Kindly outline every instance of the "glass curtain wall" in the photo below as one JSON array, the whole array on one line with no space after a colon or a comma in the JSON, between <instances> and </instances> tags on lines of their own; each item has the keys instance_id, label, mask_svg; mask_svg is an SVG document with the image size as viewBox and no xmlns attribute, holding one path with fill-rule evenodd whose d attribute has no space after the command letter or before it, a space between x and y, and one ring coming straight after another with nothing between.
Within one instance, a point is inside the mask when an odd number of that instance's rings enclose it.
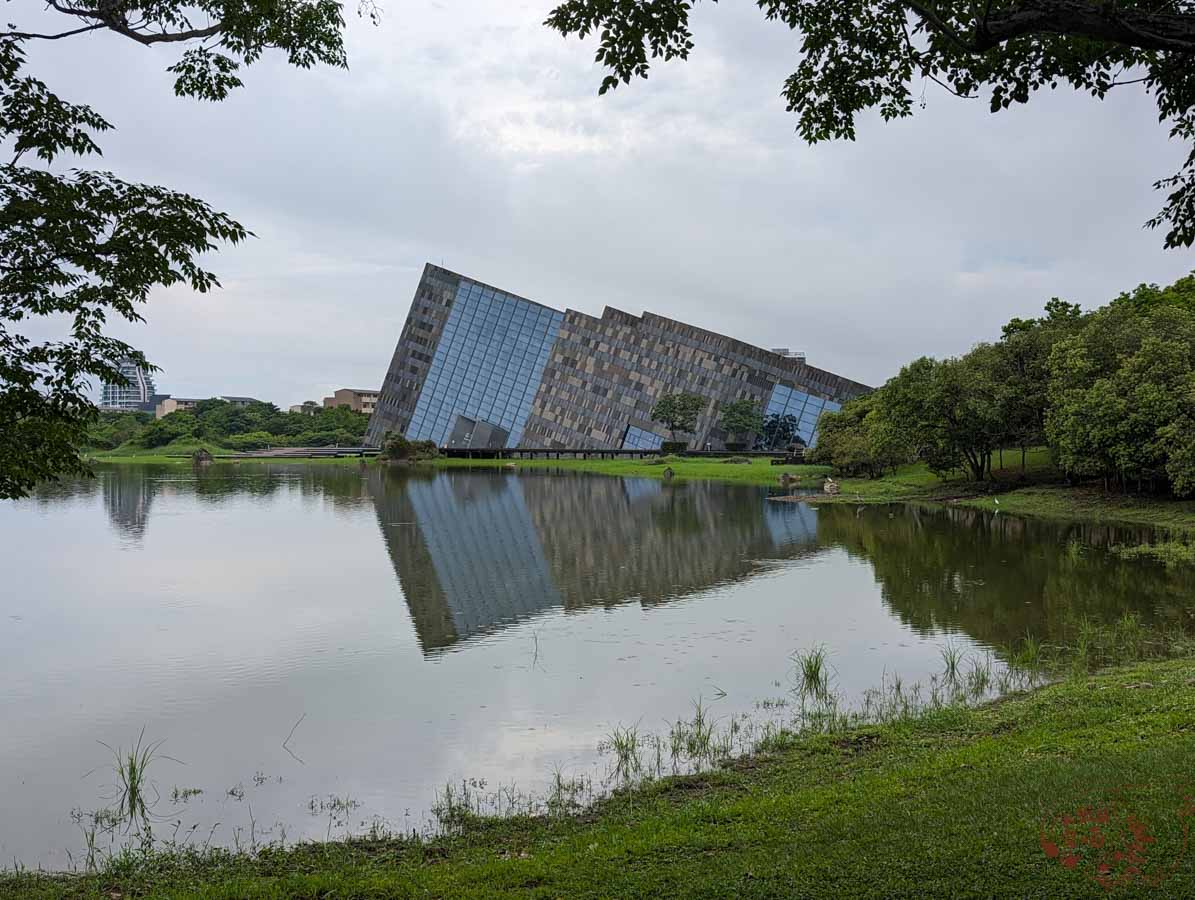
<instances>
[{"instance_id":1,"label":"glass curtain wall","mask_svg":"<svg viewBox=\"0 0 1195 900\"><path fill-rule=\"evenodd\" d=\"M816 442L818 421L822 413L826 411L835 412L841 410L841 404L802 392L782 384L776 384L764 414L767 420L774 416L792 423L792 433L800 437L806 446L812 447ZM788 434L777 432L768 435L769 450L781 447L792 440Z\"/></svg>"},{"instance_id":2,"label":"glass curtain wall","mask_svg":"<svg viewBox=\"0 0 1195 900\"><path fill-rule=\"evenodd\" d=\"M621 446L625 449L644 450L659 450L664 439L656 434L629 424Z\"/></svg>"},{"instance_id":3,"label":"glass curtain wall","mask_svg":"<svg viewBox=\"0 0 1195 900\"><path fill-rule=\"evenodd\" d=\"M410 440L430 440L443 447L451 433L458 415L501 427L509 433L507 446L519 446L535 393L564 314L462 278L406 435Z\"/></svg>"}]
</instances>

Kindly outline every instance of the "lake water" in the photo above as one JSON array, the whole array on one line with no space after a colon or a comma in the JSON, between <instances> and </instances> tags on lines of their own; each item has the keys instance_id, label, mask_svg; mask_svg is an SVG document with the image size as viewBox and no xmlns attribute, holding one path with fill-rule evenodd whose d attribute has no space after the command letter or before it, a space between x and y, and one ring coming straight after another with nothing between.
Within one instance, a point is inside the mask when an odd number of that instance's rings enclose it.
<instances>
[{"instance_id":1,"label":"lake water","mask_svg":"<svg viewBox=\"0 0 1195 900\"><path fill-rule=\"evenodd\" d=\"M789 690L793 650L825 644L839 692L852 699L896 672L909 684L941 671L940 647L949 640L978 657L1030 632L1045 639L1078 615L1111 622L1130 609L1152 624L1189 622L1195 585L1188 573L1110 555L1107 546L1142 540L1140 532L1050 524L960 510L771 503L762 488L486 470L418 474L354 466L215 465L199 473L181 467L107 467L95 479L50 486L26 501L0 503L0 561L4 574L0 619L0 859L61 868L78 861L83 839L70 811L98 809L113 800L112 747L162 740L154 767L159 835L196 827L199 843L327 836L380 821L393 828L421 828L439 787L469 778L535 792L553 776L602 772L597 745L619 724L661 732L699 698L720 721Z\"/></svg>"}]
</instances>

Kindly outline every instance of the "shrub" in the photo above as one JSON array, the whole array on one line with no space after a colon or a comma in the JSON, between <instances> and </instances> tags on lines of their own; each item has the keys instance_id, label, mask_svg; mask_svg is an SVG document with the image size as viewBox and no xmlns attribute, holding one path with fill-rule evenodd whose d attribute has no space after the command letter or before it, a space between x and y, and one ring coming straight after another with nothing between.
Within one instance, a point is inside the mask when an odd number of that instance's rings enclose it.
<instances>
[{"instance_id":1,"label":"shrub","mask_svg":"<svg viewBox=\"0 0 1195 900\"><path fill-rule=\"evenodd\" d=\"M819 438L816 446L807 451L805 458L807 462L830 465L838 472L848 475L865 474L873 478L879 477L886 470L910 461L915 457L909 437L893 421L887 410L885 390L881 390L850 401L840 412L824 412L819 422Z\"/></svg>"},{"instance_id":2,"label":"shrub","mask_svg":"<svg viewBox=\"0 0 1195 900\"><path fill-rule=\"evenodd\" d=\"M682 453L687 449L688 445L686 441L665 441L661 443L661 452L666 455Z\"/></svg>"},{"instance_id":3,"label":"shrub","mask_svg":"<svg viewBox=\"0 0 1195 900\"><path fill-rule=\"evenodd\" d=\"M412 442L414 458L418 460L433 459L437 458L441 455L439 449L433 441L427 440Z\"/></svg>"},{"instance_id":4,"label":"shrub","mask_svg":"<svg viewBox=\"0 0 1195 900\"><path fill-rule=\"evenodd\" d=\"M385 460L407 460L416 461L436 458L440 455L438 447L431 441L411 441L401 435L388 433L384 439L379 458Z\"/></svg>"}]
</instances>

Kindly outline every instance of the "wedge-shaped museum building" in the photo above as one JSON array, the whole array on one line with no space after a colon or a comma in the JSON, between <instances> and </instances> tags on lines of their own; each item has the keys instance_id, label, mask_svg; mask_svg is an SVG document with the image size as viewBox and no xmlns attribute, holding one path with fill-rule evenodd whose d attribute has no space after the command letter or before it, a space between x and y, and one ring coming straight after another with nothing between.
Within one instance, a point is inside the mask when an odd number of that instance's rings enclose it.
<instances>
[{"instance_id":1,"label":"wedge-shaped museum building","mask_svg":"<svg viewBox=\"0 0 1195 900\"><path fill-rule=\"evenodd\" d=\"M651 409L662 395L685 392L708 400L688 441L691 448L723 449L730 438L718 425L722 405L740 399L752 399L767 416L775 416L808 446L815 444L819 417L871 388L807 364L802 357L758 348L728 337L646 312L640 317L607 307L600 319L574 310L557 310L429 264L423 273L368 427L367 442L379 446L388 432L453 448L655 449L670 436L667 428L651 420Z\"/></svg>"}]
</instances>

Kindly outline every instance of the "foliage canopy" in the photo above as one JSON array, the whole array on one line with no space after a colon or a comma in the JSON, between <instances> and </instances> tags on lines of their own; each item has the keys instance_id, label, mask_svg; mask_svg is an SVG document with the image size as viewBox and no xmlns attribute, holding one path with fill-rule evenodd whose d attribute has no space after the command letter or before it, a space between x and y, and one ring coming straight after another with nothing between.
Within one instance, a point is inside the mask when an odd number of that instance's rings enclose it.
<instances>
[{"instance_id":1,"label":"foliage canopy","mask_svg":"<svg viewBox=\"0 0 1195 900\"><path fill-rule=\"evenodd\" d=\"M1172 137L1193 146L1179 171L1154 183L1168 194L1163 208L1146 225L1166 228L1166 247L1191 246L1195 232L1195 0L984 0L755 0L764 16L800 34L800 62L782 87L788 110L796 114L798 134L811 143L837 138L854 139L859 114L875 108L885 120L911 116L925 98L920 82L932 81L959 98L986 98L993 113L1028 102L1037 91L1065 84L1101 100L1121 85L1140 85L1155 101ZM635 78L646 78L653 60L687 59L694 46L688 18L697 0L564 0L551 13L545 24L565 35L599 35L596 61L608 70L599 89L603 93Z\"/></svg>"},{"instance_id":2,"label":"foliage canopy","mask_svg":"<svg viewBox=\"0 0 1195 900\"><path fill-rule=\"evenodd\" d=\"M290 64L346 66L341 6L333 0L143 0L116 3L81 0L49 0L47 17L62 20L60 30L37 31L12 25L0 33L0 142L12 155L0 168L0 498L22 496L39 481L60 474L88 471L79 454L97 414L88 396L93 379L120 383L119 365L124 358L151 369L135 347L103 334L109 316L141 322L140 308L154 289L182 284L202 293L219 286L215 275L200 265L199 256L220 244L237 243L250 235L242 225L198 199L163 187L127 182L109 172L55 167L60 156L99 156L98 135L113 128L96 110L61 99L42 81L26 73L25 43L69 38L105 30L143 45L178 44L182 52L168 69L175 77L176 95L219 101L241 84L237 72L272 48L284 52ZM61 339L37 341L28 336L31 321L48 318L66 329Z\"/></svg>"},{"instance_id":3,"label":"foliage canopy","mask_svg":"<svg viewBox=\"0 0 1195 900\"><path fill-rule=\"evenodd\" d=\"M88 430L86 444L94 450L113 450L124 445L140 449L158 449L176 442L200 441L228 449L242 451L284 446L312 447L338 445L354 446L362 443L369 417L345 407L329 408L320 407L309 413L282 412L271 403L255 402L242 406L218 399L201 401L193 410L178 410L156 420L144 413L101 412L96 423Z\"/></svg>"},{"instance_id":4,"label":"foliage canopy","mask_svg":"<svg viewBox=\"0 0 1195 900\"><path fill-rule=\"evenodd\" d=\"M1195 278L1188 276L1168 287L1142 285L1090 314L1058 299L1049 301L1041 318L1011 320L995 344L980 344L961 357L944 360L921 358L909 364L878 391L848 403L840 413L824 415L819 424L819 443L812 457L846 471L875 474L913 454L938 474L964 469L976 480L990 477L993 451L1012 446L1024 449L1045 442L1062 472L1072 479L1099 479L1123 489L1168 490L1179 496L1195 496Z\"/></svg>"},{"instance_id":5,"label":"foliage canopy","mask_svg":"<svg viewBox=\"0 0 1195 900\"><path fill-rule=\"evenodd\" d=\"M883 389L856 399L838 412L827 412L819 419L817 445L805 456L808 462L832 465L837 471L852 475L863 474L873 478L881 476L887 470L912 461L917 454L908 432L893 417L884 402Z\"/></svg>"},{"instance_id":6,"label":"foliage canopy","mask_svg":"<svg viewBox=\"0 0 1195 900\"><path fill-rule=\"evenodd\" d=\"M721 409L719 419L719 426L728 433L734 435L748 435L762 432L764 425L764 417L757 403L749 399L742 399L727 403Z\"/></svg>"},{"instance_id":7,"label":"foliage canopy","mask_svg":"<svg viewBox=\"0 0 1195 900\"><path fill-rule=\"evenodd\" d=\"M689 433L695 430L698 417L705 407L707 401L700 396L686 393L673 393L661 395L651 410L652 420L661 423L671 431L674 437L679 432Z\"/></svg>"}]
</instances>

